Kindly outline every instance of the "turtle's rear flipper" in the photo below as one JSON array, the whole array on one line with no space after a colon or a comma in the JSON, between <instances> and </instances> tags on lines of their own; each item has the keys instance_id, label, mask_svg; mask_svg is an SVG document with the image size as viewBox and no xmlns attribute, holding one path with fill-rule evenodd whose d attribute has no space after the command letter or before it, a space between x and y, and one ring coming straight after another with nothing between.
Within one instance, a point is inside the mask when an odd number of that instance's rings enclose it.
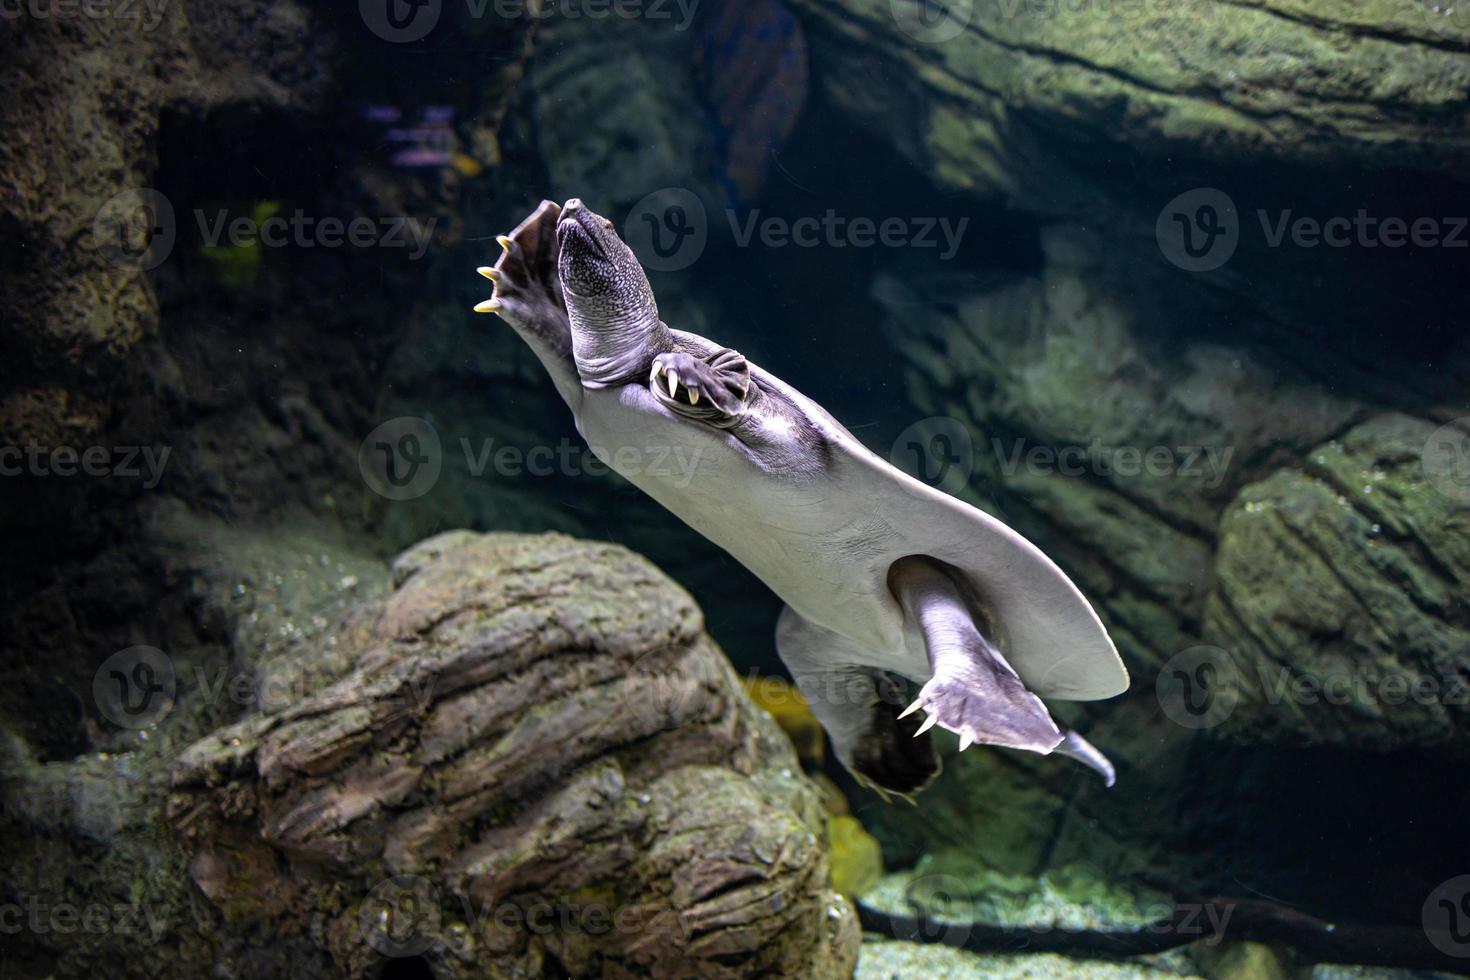
<instances>
[{"instance_id":1,"label":"turtle's rear flipper","mask_svg":"<svg viewBox=\"0 0 1470 980\"><path fill-rule=\"evenodd\" d=\"M1111 786L1114 771L1104 756L1077 734L1060 729L1039 697L1028 690L994 644L982 632L963 591L939 561L913 555L895 563L889 579L906 617L917 624L923 635L933 675L903 716L912 716L921 709L930 714L921 727L926 729L936 724L959 735L961 751L976 742L1049 754L1055 751L1074 757L1100 772Z\"/></svg>"},{"instance_id":2,"label":"turtle's rear flipper","mask_svg":"<svg viewBox=\"0 0 1470 980\"><path fill-rule=\"evenodd\" d=\"M836 757L859 781L881 791L908 797L925 787L941 769L930 735L918 732L918 718L898 718L902 707L897 686L875 670L860 665L866 654L853 648L847 640L807 621L789 607L783 610L776 631L777 650L813 712L830 737Z\"/></svg>"}]
</instances>

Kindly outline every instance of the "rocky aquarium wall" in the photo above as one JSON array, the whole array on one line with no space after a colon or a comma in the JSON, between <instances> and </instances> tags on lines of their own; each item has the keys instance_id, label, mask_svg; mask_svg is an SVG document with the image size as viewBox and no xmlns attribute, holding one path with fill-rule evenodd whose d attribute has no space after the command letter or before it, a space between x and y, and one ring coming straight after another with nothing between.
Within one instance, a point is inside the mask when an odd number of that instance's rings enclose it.
<instances>
[{"instance_id":1,"label":"rocky aquarium wall","mask_svg":"<svg viewBox=\"0 0 1470 980\"><path fill-rule=\"evenodd\" d=\"M0 977L846 978L1029 977L1388 980L1470 974L1470 6L1458 0L173 0L16 0L0 13ZM991 671L956 695L995 732L1032 707L1112 760L1114 785L1045 744L976 746L929 698L946 675L889 559L938 549ZM672 334L649 319L635 374L587 386L594 302L569 286L576 234L594 271L630 253ZM1027 657L1109 666L1108 636L1130 680L1119 696L1073 701ZM847 638L795 666L776 649L785 604ZM659 420L659 454L624 456L615 401ZM588 231L521 224L542 203L576 200ZM1031 627L1100 636L1098 648L1026 647ZM650 360L660 351L689 357L680 381ZM530 309L549 338L538 356L523 336Z\"/></svg>"}]
</instances>

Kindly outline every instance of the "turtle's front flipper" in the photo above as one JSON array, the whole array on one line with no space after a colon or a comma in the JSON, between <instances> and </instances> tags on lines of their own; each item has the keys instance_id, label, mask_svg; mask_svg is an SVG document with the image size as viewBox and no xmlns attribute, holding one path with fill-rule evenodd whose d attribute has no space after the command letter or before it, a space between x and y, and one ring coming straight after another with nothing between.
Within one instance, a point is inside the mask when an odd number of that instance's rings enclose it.
<instances>
[{"instance_id":1,"label":"turtle's front flipper","mask_svg":"<svg viewBox=\"0 0 1470 980\"><path fill-rule=\"evenodd\" d=\"M654 359L649 379L650 388L663 404L682 415L719 425L736 419L744 412L750 389L750 371L746 358L731 349L719 349L703 358L684 351L672 351L658 354Z\"/></svg>"},{"instance_id":2,"label":"turtle's front flipper","mask_svg":"<svg viewBox=\"0 0 1470 980\"><path fill-rule=\"evenodd\" d=\"M907 717L922 708L930 715L921 727L926 729L936 724L959 735L961 751L975 742L1050 754L1054 750L1073 757L1097 770L1111 786L1115 773L1105 757L1077 734L1060 729L1041 700L1028 690L992 642L979 629L963 591L941 564L927 557L911 556L896 561L890 574L890 583L906 617L916 622L924 638L933 676L921 689L918 699L902 714Z\"/></svg>"},{"instance_id":3,"label":"turtle's front flipper","mask_svg":"<svg viewBox=\"0 0 1470 980\"><path fill-rule=\"evenodd\" d=\"M494 267L481 267L478 271L494 283L494 296L474 307L477 312L496 313L509 323L533 348L544 362L548 357L570 361L572 351L570 326L557 270L557 249L556 226L560 208L555 202L543 201L535 211L518 225L509 235L496 238L503 251Z\"/></svg>"},{"instance_id":4,"label":"turtle's front flipper","mask_svg":"<svg viewBox=\"0 0 1470 980\"><path fill-rule=\"evenodd\" d=\"M867 656L844 638L807 621L787 606L778 621L776 636L777 650L814 714L830 737L836 757L859 781L880 791L909 797L927 785L941 769L930 735L918 732L918 719L899 719L901 702L879 672L860 665Z\"/></svg>"}]
</instances>

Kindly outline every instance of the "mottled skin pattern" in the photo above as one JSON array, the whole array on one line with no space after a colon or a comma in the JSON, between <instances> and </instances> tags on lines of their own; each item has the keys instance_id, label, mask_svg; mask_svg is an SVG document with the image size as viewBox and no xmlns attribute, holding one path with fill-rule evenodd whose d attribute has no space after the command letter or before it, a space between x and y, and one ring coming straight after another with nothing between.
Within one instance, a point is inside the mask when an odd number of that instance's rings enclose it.
<instances>
[{"instance_id":1,"label":"mottled skin pattern","mask_svg":"<svg viewBox=\"0 0 1470 980\"><path fill-rule=\"evenodd\" d=\"M573 199L563 208L546 201L500 244L505 251L495 267L479 270L496 284L495 295L475 309L500 314L536 352L592 448L619 472L752 570L788 603L777 629L777 649L830 736L838 758L865 783L904 795L920 790L940 769L927 729L937 725L959 734L962 750L975 742L1077 757L1113 781L1112 765L1078 735L1059 728L1032 687L1073 699L1111 696L1126 687L1127 678L1097 617L1065 575L1019 535L982 513L913 481L872 454L820 406L730 349L663 323L642 266L607 221ZM673 447L699 461L688 481L672 480L649 463ZM918 698L903 711L894 674L921 685ZM1020 656L1019 674L1001 650Z\"/></svg>"}]
</instances>

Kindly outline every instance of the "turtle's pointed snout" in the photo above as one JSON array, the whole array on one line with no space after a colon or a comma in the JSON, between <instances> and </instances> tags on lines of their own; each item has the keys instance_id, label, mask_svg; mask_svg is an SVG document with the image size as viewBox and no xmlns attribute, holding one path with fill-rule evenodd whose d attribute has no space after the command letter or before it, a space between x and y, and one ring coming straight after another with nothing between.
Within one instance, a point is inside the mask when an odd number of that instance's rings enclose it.
<instances>
[{"instance_id":1,"label":"turtle's pointed snout","mask_svg":"<svg viewBox=\"0 0 1470 980\"><path fill-rule=\"evenodd\" d=\"M581 211L584 207L582 200L576 197L567 200L562 209L562 220L572 216L574 212Z\"/></svg>"}]
</instances>

